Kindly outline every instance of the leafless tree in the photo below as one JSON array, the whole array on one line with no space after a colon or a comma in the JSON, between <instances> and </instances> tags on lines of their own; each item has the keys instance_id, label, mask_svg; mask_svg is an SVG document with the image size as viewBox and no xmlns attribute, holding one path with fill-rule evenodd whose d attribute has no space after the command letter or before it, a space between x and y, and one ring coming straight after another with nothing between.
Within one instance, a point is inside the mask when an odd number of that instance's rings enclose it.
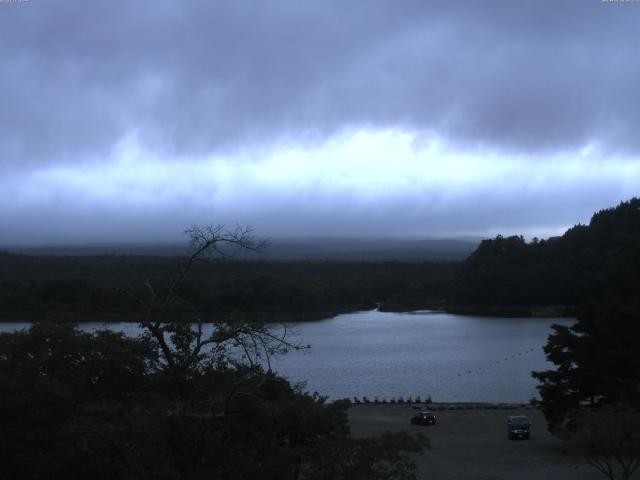
<instances>
[{"instance_id":1,"label":"leafless tree","mask_svg":"<svg viewBox=\"0 0 640 480\"><path fill-rule=\"evenodd\" d=\"M240 313L211 321L212 332L206 335L203 329L203 320L199 314L188 323L167 321L167 314L178 301L176 291L187 277L198 259L212 254L222 257L232 257L241 252L264 252L268 242L256 240L250 227L227 230L222 225L212 226L193 225L184 232L189 236L190 252L181 268L170 280L167 286L161 289L154 287L151 281L145 281L145 295L134 294L131 290L124 288L120 289L139 304L143 311L143 318L140 324L144 331L157 343L164 363L168 369L182 372L200 368L213 362L246 363L252 367L262 361L266 362L267 368L271 371L271 356L307 347L289 341L287 327L276 330L261 323L248 322Z\"/></svg>"}]
</instances>

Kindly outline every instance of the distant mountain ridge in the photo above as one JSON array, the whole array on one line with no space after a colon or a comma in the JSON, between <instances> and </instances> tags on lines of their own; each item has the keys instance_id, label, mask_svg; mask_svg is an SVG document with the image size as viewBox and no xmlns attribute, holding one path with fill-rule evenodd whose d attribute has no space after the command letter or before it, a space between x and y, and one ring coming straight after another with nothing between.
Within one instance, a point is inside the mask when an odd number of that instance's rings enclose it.
<instances>
[{"instance_id":1,"label":"distant mountain ridge","mask_svg":"<svg viewBox=\"0 0 640 480\"><path fill-rule=\"evenodd\" d=\"M261 255L245 254L240 258L272 260L331 261L416 261L431 260L454 261L463 259L472 253L478 245L480 240L464 239L368 239L334 238L278 238L270 240L269 248ZM6 250L15 253L31 255L83 256L90 255L138 255L161 256L178 256L187 254L186 245L172 244L96 244L92 245L25 247L7 247Z\"/></svg>"},{"instance_id":2,"label":"distant mountain ridge","mask_svg":"<svg viewBox=\"0 0 640 480\"><path fill-rule=\"evenodd\" d=\"M471 254L478 245L479 241L452 239L423 239L419 240L399 239L341 239L331 238L325 239L277 239L273 240L266 254L266 258L278 260L317 260L352 261L435 260L460 260Z\"/></svg>"}]
</instances>

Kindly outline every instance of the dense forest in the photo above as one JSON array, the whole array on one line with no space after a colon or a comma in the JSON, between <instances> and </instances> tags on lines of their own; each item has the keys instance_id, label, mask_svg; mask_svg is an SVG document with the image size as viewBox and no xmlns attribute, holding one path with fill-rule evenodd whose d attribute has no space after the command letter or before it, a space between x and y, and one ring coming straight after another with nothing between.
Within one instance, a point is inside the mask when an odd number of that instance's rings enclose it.
<instances>
[{"instance_id":1,"label":"dense forest","mask_svg":"<svg viewBox=\"0 0 640 480\"><path fill-rule=\"evenodd\" d=\"M560 237L526 242L522 236L499 237L483 241L475 252L460 264L451 287L451 305L459 310L480 311L489 311L494 307L523 312L530 311L532 307L549 306L559 306L567 313L571 314L576 306L589 302L617 300L627 302L638 296L640 291L640 205L640 199L634 198L613 208L602 210L594 214L589 225L576 225Z\"/></svg>"},{"instance_id":2,"label":"dense forest","mask_svg":"<svg viewBox=\"0 0 640 480\"><path fill-rule=\"evenodd\" d=\"M171 313L192 316L195 311L205 315L241 311L261 320L316 318L343 311L374 308L377 302L383 304L383 308L404 310L443 305L456 264L448 262L278 262L199 258L178 291L181 302ZM184 257L106 255L92 256L37 256L6 253L0 253L0 318L17 320L51 317L79 320L100 317L104 319L130 317L137 312L137 303L122 290L140 294L150 285L161 291L184 263Z\"/></svg>"}]
</instances>

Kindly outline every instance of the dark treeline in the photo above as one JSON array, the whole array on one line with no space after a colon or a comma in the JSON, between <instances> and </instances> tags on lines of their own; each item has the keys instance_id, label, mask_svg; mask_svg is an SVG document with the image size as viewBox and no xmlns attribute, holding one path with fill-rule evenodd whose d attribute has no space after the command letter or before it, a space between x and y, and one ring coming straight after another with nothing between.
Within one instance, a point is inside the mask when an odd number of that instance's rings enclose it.
<instances>
[{"instance_id":1,"label":"dark treeline","mask_svg":"<svg viewBox=\"0 0 640 480\"><path fill-rule=\"evenodd\" d=\"M452 304L478 310L495 306L506 307L524 307L554 305L568 307L567 313L571 313L573 307L588 302L615 300L628 302L640 295L640 199L634 198L613 208L602 210L594 214L589 225L576 225L560 237L526 242L522 236L498 237L491 240L484 240L473 254L461 263L452 286Z\"/></svg>"},{"instance_id":2,"label":"dark treeline","mask_svg":"<svg viewBox=\"0 0 640 480\"><path fill-rule=\"evenodd\" d=\"M294 318L299 314L315 317L342 311L373 308L379 302L384 308L402 310L430 307L444 303L456 264L448 262L292 262L236 261L204 258L197 261L189 277L180 287L181 304L172 312L181 311L190 317L194 311L207 314L241 311L259 315L268 320L270 315L280 320L289 313ZM161 291L184 262L184 257L127 256L120 255L80 256L37 256L2 253L0 257L0 316L6 319L27 319L57 316L77 320L101 317L124 318L135 313L138 306L133 298L123 293L122 288L134 293L144 291L146 282Z\"/></svg>"},{"instance_id":3,"label":"dark treeline","mask_svg":"<svg viewBox=\"0 0 640 480\"><path fill-rule=\"evenodd\" d=\"M240 480L415 479L415 466L410 455L428 447L428 440L404 432L363 439L350 437L346 413L349 401L327 402L323 396L306 394L285 379L265 371L255 363L228 353L237 343L270 340L269 330L217 324L215 335L206 340L215 346L198 354L200 339L188 323L169 329L174 348L165 355L153 335L130 338L112 332L82 333L70 323L37 322L27 331L0 334L0 478L16 480L47 479L109 480L114 479L209 479Z\"/></svg>"},{"instance_id":4,"label":"dark treeline","mask_svg":"<svg viewBox=\"0 0 640 480\"><path fill-rule=\"evenodd\" d=\"M476 258L465 263L466 275L460 277L457 286L467 288L479 279L478 272L488 268L493 268L493 285L502 289L487 301L504 301L501 296L509 287L505 285L505 276L512 279L511 293L517 302L550 302L576 305L576 321L572 326L553 325L544 350L548 361L555 365L551 370L531 372L540 383L541 408L551 431L565 441L565 450L574 458L579 458L609 479L630 479L640 465L640 299L640 199L635 198L614 208L596 212L588 226L577 225L558 239L527 244L516 238L495 240L482 245ZM479 298L457 288L456 293L473 302L480 302ZM522 270L529 266L529 276Z\"/></svg>"}]
</instances>

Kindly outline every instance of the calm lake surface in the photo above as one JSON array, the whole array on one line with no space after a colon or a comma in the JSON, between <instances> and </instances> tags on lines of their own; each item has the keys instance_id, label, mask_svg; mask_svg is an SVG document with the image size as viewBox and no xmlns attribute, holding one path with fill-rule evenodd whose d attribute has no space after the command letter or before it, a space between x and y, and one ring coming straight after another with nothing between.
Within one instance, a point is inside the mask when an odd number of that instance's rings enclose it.
<instances>
[{"instance_id":1,"label":"calm lake surface","mask_svg":"<svg viewBox=\"0 0 640 480\"><path fill-rule=\"evenodd\" d=\"M498 318L465 316L426 311L403 313L366 311L341 315L317 322L287 324L296 342L312 345L309 350L291 353L276 358L271 362L274 369L294 382L306 381L306 389L333 398L354 397L383 398L431 395L434 401L524 402L537 395L536 382L531 376L531 371L551 369L553 364L546 362L543 350L552 323L571 325L575 320L563 318ZM80 324L85 331L107 328L135 335L139 332L137 324L127 323L106 324L93 322ZM0 331L11 331L30 326L24 323L0 323Z\"/></svg>"}]
</instances>

